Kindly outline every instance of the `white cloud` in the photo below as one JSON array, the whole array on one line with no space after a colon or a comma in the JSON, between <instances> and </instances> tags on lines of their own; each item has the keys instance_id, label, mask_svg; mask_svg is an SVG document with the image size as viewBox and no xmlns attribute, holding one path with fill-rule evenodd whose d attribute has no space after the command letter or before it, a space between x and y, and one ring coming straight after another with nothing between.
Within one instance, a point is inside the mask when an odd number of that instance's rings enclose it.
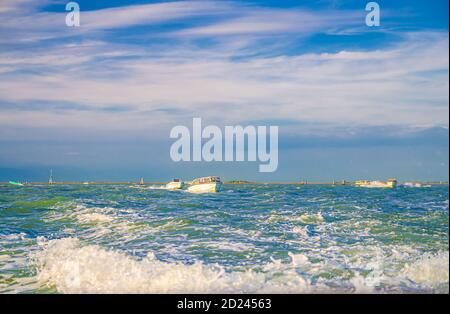
<instances>
[{"instance_id":1,"label":"white cloud","mask_svg":"<svg viewBox=\"0 0 450 314\"><path fill-rule=\"evenodd\" d=\"M81 10L81 27L75 28L68 28L65 23L66 11L56 12L39 12L39 8L56 1L47 0L38 3L27 0L21 0L17 3L8 0L4 3L0 3L0 16L1 20L0 31L5 34L0 38L0 42L8 43L15 42L29 42L47 39L85 35L95 32L139 25L151 25L186 18L194 18L208 15L231 14L233 8L232 3L223 1L182 1L137 5L133 5L95 10Z\"/></svg>"},{"instance_id":2,"label":"white cloud","mask_svg":"<svg viewBox=\"0 0 450 314\"><path fill-rule=\"evenodd\" d=\"M252 34L264 34L311 33L316 31L345 26L350 27L351 25L360 24L361 13L352 11L325 11L317 12L295 9L288 10L276 9L271 10L265 9L251 9L241 16L227 20L223 22L219 22L204 26L190 28L175 32L176 35L183 36L202 36Z\"/></svg>"},{"instance_id":3,"label":"white cloud","mask_svg":"<svg viewBox=\"0 0 450 314\"><path fill-rule=\"evenodd\" d=\"M232 8L229 3L225 2L201 1L180 1L176 2L171 2L140 5L135 5L124 7L111 8L93 11L83 12L83 26L90 30L101 29L107 29L124 27L144 24L148 25L190 17L197 17L205 15L211 15L231 13Z\"/></svg>"},{"instance_id":4,"label":"white cloud","mask_svg":"<svg viewBox=\"0 0 450 314\"><path fill-rule=\"evenodd\" d=\"M202 17L215 17L209 23L203 22L199 26L193 27L188 26L184 29L153 34L160 36L202 37L207 36L252 34L277 34L294 33L301 34L317 31L330 31L337 28L349 28L362 23L363 11L325 11L315 12L302 9L264 9L256 6L230 1L181 1L125 6L93 10L81 10L81 27L75 28L66 27L65 22L66 12L39 12L39 7L56 1L47 0L38 4L29 0L21 0L18 4L8 0L0 6L1 27L4 34L0 39L2 43L20 42L24 43L55 38L83 36L109 30L142 25L152 25L177 21L184 19L198 19Z\"/></svg>"},{"instance_id":5,"label":"white cloud","mask_svg":"<svg viewBox=\"0 0 450 314\"><path fill-rule=\"evenodd\" d=\"M216 19L214 23L170 33L167 41L172 44L148 46L105 42L101 38L70 41L67 45L34 45L22 51L5 49L0 55L0 122L2 126L108 129L137 130L153 128L158 129L162 124L173 125L191 116L200 116L208 123L236 123L247 120L290 119L320 124L341 125L373 125L448 126L448 33L409 33L397 46L373 51L343 50L339 52L268 56L260 52L285 44L275 41L272 47L258 45L259 35L288 32L306 33L324 30L336 24L345 25L353 13L338 14L264 9L243 10L237 15L229 9L237 4L230 2L194 1L196 2L173 2L85 12L81 20L87 26L84 32L166 21L205 14L219 14L227 19ZM10 0L0 6L9 18L1 23L25 36L16 38L18 33L9 34L11 42L61 35L60 30L52 30L56 24L65 21L53 13L41 13L31 10L31 15L15 21L10 13L21 14ZM10 107L2 109L1 102L34 104L38 100L40 111L22 109L19 113ZM187 39L191 37L211 36L218 42L206 48L198 48ZM47 110L41 105L45 103L73 103L83 105L81 110L51 106ZM107 108L129 106L131 111L117 113ZM218 41L217 35L226 35Z\"/></svg>"},{"instance_id":6,"label":"white cloud","mask_svg":"<svg viewBox=\"0 0 450 314\"><path fill-rule=\"evenodd\" d=\"M24 124L74 126L81 124L86 127L113 128L142 128L160 125L163 120L168 123L174 123L181 118L176 115L161 119L161 108L176 108L178 114L190 116L200 115L207 121L239 122L244 120L267 119L295 119L317 123L337 124L435 126L448 124L448 36L441 33L441 37L423 37L421 42L406 42L394 49L369 52L354 52L344 51L336 53L273 57L259 57L234 61L227 57L218 58L213 51L210 56L203 50L200 58L195 51L179 51L176 58L172 58L174 51L170 51L169 57L164 57L164 52L159 52L159 58L153 58L151 53L140 51L134 52L141 57L123 60L117 59L111 64L106 61L87 66L83 61L83 57L93 58L106 54L115 54L114 46L107 49L105 45L72 47L75 51L72 63L49 67L49 73L39 74L16 74L0 78L0 99L12 102L32 102L36 100L52 102L72 102L88 105L99 110L115 105L119 106L128 105L133 107L133 111L118 114L105 112L68 111L64 113L50 111L32 112L25 113L3 112L0 118L0 123L17 125ZM27 58L24 69L32 69L31 65L40 62L44 64L56 56L50 53ZM17 64L13 56L9 56L7 64ZM59 55L65 49L58 49L52 53Z\"/></svg>"}]
</instances>

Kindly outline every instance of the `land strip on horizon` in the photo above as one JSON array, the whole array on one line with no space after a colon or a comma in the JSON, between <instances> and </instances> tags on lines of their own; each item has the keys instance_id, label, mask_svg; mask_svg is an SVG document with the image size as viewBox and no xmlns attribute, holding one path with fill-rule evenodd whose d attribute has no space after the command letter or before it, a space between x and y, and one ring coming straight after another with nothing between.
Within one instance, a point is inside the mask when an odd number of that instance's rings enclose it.
<instances>
[{"instance_id":1,"label":"land strip on horizon","mask_svg":"<svg viewBox=\"0 0 450 314\"><path fill-rule=\"evenodd\" d=\"M136 181L69 181L62 181L58 182L54 182L50 184L47 182L22 182L23 184L27 185L145 185L164 185L170 182L169 181L163 182L158 181L141 183ZM291 181L273 181L269 182L259 181L224 181L223 184L230 185L262 185L266 184L275 185L332 185L336 186L353 185L355 181L345 181L345 184L343 181L327 182ZM449 185L449 181L407 181L410 182L431 185ZM8 185L10 182L1 182L0 180L0 185ZM184 182L189 182L189 180Z\"/></svg>"}]
</instances>

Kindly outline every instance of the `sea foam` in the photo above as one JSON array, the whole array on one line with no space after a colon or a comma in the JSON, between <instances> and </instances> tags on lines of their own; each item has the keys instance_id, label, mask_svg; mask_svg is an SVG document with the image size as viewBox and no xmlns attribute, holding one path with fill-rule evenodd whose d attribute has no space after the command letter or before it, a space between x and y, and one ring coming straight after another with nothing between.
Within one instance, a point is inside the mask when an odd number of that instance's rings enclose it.
<instances>
[{"instance_id":1,"label":"sea foam","mask_svg":"<svg viewBox=\"0 0 450 314\"><path fill-rule=\"evenodd\" d=\"M226 272L224 268L218 265L205 265L199 262L189 265L178 263L168 263L157 260L151 251L146 258L139 260L118 251L106 250L96 245L89 245L83 246L77 238L67 238L41 242L42 250L34 253L31 259L37 270L37 280L41 285L54 286L60 293L215 293L286 292L306 292L310 289L308 281L294 272L284 272L284 276L276 276L275 280L269 273L257 272L249 270L243 271ZM294 259L298 262L298 258Z\"/></svg>"},{"instance_id":2,"label":"sea foam","mask_svg":"<svg viewBox=\"0 0 450 314\"><path fill-rule=\"evenodd\" d=\"M37 271L36 279L41 286L55 287L59 293L315 293L320 292L365 293L399 291L388 288L413 282L419 287L439 288L441 292L442 286L448 285L449 277L449 257L448 252L425 256L406 265L403 270L393 276L389 276L382 270L383 260L373 261L372 270L367 276L356 272L341 283L338 288L320 277L313 283L301 273L319 274L325 270L325 265L310 261L306 255L299 253L295 254L287 252L290 259L288 263L274 259L267 263L254 268L226 269L221 265L197 262L193 264L185 264L178 262L165 262L157 259L154 252L149 252L145 258L139 259L117 250L108 250L97 245L85 245L76 237L48 241L43 239L37 242L42 249L31 254L31 260ZM388 285L386 289L381 287Z\"/></svg>"},{"instance_id":3,"label":"sea foam","mask_svg":"<svg viewBox=\"0 0 450 314\"><path fill-rule=\"evenodd\" d=\"M445 283L449 284L449 251L445 252L440 252L437 254L426 254L418 260L410 264L407 264L403 270L403 273L411 280L417 283L426 285L432 287L441 284Z\"/></svg>"}]
</instances>

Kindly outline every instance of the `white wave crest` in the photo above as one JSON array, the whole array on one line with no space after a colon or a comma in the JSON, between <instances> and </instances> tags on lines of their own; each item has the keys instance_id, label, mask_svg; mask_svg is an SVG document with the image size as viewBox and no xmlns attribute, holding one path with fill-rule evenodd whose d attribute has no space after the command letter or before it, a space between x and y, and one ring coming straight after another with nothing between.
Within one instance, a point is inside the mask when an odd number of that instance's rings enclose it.
<instances>
[{"instance_id":1,"label":"white wave crest","mask_svg":"<svg viewBox=\"0 0 450 314\"><path fill-rule=\"evenodd\" d=\"M114 219L113 217L105 215L106 214L96 213L84 213L86 214L81 214L76 216L76 219L81 223L85 223L83 224L90 223L104 223L113 221Z\"/></svg>"},{"instance_id":2,"label":"white wave crest","mask_svg":"<svg viewBox=\"0 0 450 314\"><path fill-rule=\"evenodd\" d=\"M316 224L321 223L325 220L324 219L321 213L317 213L319 214L303 214L299 217L299 221L300 221L305 224Z\"/></svg>"},{"instance_id":3,"label":"white wave crest","mask_svg":"<svg viewBox=\"0 0 450 314\"><path fill-rule=\"evenodd\" d=\"M403 284L408 285L414 283L415 287L431 291L449 291L444 286L449 282L449 257L448 252L425 256L407 265L395 273L384 271L383 265L389 261L381 256L369 264L361 258L354 257L348 260L355 267L361 262L359 269L371 270L367 275L356 271L346 271L337 264L313 261L303 253L293 254L288 252L291 261L287 263L273 258L271 262L250 268L240 267L225 270L221 265L206 265L200 262L188 265L181 263L159 261L151 251L145 259L138 259L119 251L107 250L97 245L83 245L76 237L56 240L37 239L41 249L32 253L31 259L37 270L36 279L40 285L53 286L59 293L312 293L336 292L345 293L365 293L399 291L396 287ZM320 274L340 272L339 279L332 280L321 278ZM318 279L312 284L309 276L304 274L316 275Z\"/></svg>"},{"instance_id":4,"label":"white wave crest","mask_svg":"<svg viewBox=\"0 0 450 314\"><path fill-rule=\"evenodd\" d=\"M242 293L257 292L261 293L280 292L308 292L310 288L309 283L295 272L284 272L283 276L279 275L273 278L267 273L250 271L242 271L226 272L223 267L216 265L205 265L199 262L189 265L178 263L167 263L156 260L153 254L149 253L148 257L142 260L135 259L123 253L115 251L109 251L95 245L82 246L79 240L75 238L64 239L41 242L42 250L32 254L32 260L37 268L37 280L42 285L55 286L58 292L65 293Z\"/></svg>"},{"instance_id":5,"label":"white wave crest","mask_svg":"<svg viewBox=\"0 0 450 314\"><path fill-rule=\"evenodd\" d=\"M292 230L293 233L306 237L308 237L308 226L303 227L299 226L294 226Z\"/></svg>"},{"instance_id":6,"label":"white wave crest","mask_svg":"<svg viewBox=\"0 0 450 314\"><path fill-rule=\"evenodd\" d=\"M418 260L412 263L405 266L403 272L408 278L417 283L422 284L433 287L434 286L445 283L449 284L449 251L445 252L440 252L434 255L428 253Z\"/></svg>"}]
</instances>

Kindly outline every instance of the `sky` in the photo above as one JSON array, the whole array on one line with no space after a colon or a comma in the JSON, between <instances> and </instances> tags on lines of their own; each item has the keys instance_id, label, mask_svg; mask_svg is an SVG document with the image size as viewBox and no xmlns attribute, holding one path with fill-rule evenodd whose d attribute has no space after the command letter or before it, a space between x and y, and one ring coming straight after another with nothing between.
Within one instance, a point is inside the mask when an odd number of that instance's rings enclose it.
<instances>
[{"instance_id":1,"label":"sky","mask_svg":"<svg viewBox=\"0 0 450 314\"><path fill-rule=\"evenodd\" d=\"M166 181L178 176L186 180L205 175L220 175L226 180L295 181L302 180L317 181L397 178L401 180L449 180L449 75L448 0L425 1L421 0L377 1L381 10L381 26L369 28L365 23L367 0L307 0L199 1L79 0L81 27L67 27L65 7L69 0L0 0L0 180L45 181L51 168L57 181L87 180L137 181L142 176L148 181ZM201 117L204 125L268 125L279 126L279 166L274 173L258 173L258 162L172 162L169 152L174 140L168 137L173 126L182 125L192 128L193 117Z\"/></svg>"}]
</instances>

